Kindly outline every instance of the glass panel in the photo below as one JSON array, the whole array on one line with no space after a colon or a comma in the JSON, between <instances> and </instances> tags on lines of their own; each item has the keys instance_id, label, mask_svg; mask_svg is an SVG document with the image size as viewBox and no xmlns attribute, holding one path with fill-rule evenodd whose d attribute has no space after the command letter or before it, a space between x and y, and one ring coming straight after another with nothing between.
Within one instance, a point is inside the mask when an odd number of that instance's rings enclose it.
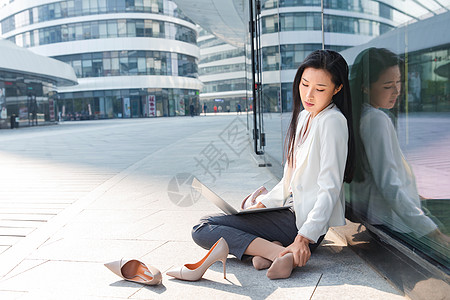
<instances>
[{"instance_id":1,"label":"glass panel","mask_svg":"<svg viewBox=\"0 0 450 300\"><path fill-rule=\"evenodd\" d=\"M76 24L75 27L76 40L82 40L83 38L83 29L82 24Z\"/></svg>"},{"instance_id":2,"label":"glass panel","mask_svg":"<svg viewBox=\"0 0 450 300\"><path fill-rule=\"evenodd\" d=\"M99 32L100 38L107 38L107 25L105 21L100 21L99 24Z\"/></svg>"},{"instance_id":3,"label":"glass panel","mask_svg":"<svg viewBox=\"0 0 450 300\"><path fill-rule=\"evenodd\" d=\"M90 12L90 0L83 0L82 3L82 10L83 14L89 14Z\"/></svg>"},{"instance_id":4,"label":"glass panel","mask_svg":"<svg viewBox=\"0 0 450 300\"><path fill-rule=\"evenodd\" d=\"M128 63L128 57L124 56L126 57L120 57L120 75L128 75L129 66Z\"/></svg>"},{"instance_id":5,"label":"glass panel","mask_svg":"<svg viewBox=\"0 0 450 300\"><path fill-rule=\"evenodd\" d=\"M111 58L111 75L119 75L119 58Z\"/></svg>"},{"instance_id":6,"label":"glass panel","mask_svg":"<svg viewBox=\"0 0 450 300\"><path fill-rule=\"evenodd\" d=\"M137 65L139 74L145 74L146 72L146 64L145 57L139 57L137 61Z\"/></svg>"},{"instance_id":7,"label":"glass panel","mask_svg":"<svg viewBox=\"0 0 450 300\"><path fill-rule=\"evenodd\" d=\"M100 77L103 76L103 66L102 59L94 59L92 63L92 76L96 77Z\"/></svg>"},{"instance_id":8,"label":"glass panel","mask_svg":"<svg viewBox=\"0 0 450 300\"><path fill-rule=\"evenodd\" d=\"M84 23L82 27L83 33L83 39L90 39L91 37L91 27L89 23L85 24Z\"/></svg>"},{"instance_id":9,"label":"glass panel","mask_svg":"<svg viewBox=\"0 0 450 300\"><path fill-rule=\"evenodd\" d=\"M109 21L107 22L108 28L108 36L109 38L113 37L117 37L118 32L116 31L118 30L117 26L117 22L115 20L113 21Z\"/></svg>"},{"instance_id":10,"label":"glass panel","mask_svg":"<svg viewBox=\"0 0 450 300\"><path fill-rule=\"evenodd\" d=\"M153 37L152 28L153 30L153 21L151 20L145 20L144 23L144 36L149 37Z\"/></svg>"},{"instance_id":11,"label":"glass panel","mask_svg":"<svg viewBox=\"0 0 450 300\"><path fill-rule=\"evenodd\" d=\"M450 189L448 183L450 179L450 146L448 134L450 130L450 100L448 91L450 87L448 67L450 63L450 47L447 39L439 44L431 42L430 34L440 36L440 29L450 26L448 14L410 14L410 19L416 21L406 26L401 25L405 17L390 13L390 9L384 6L379 11L381 20L386 17L392 21L381 30L380 22L352 19L354 27L343 16L339 21L342 30L359 35L364 44L341 51L351 66L351 78L354 126L357 148L355 177L349 188L350 196L347 200L352 216L382 230L420 254L430 257L445 268L449 269ZM346 46L343 40L330 34L325 42L327 47ZM405 4L398 4L402 11L410 11Z\"/></svg>"},{"instance_id":12,"label":"glass panel","mask_svg":"<svg viewBox=\"0 0 450 300\"><path fill-rule=\"evenodd\" d=\"M136 20L136 37L143 37L144 35L144 21L142 20Z\"/></svg>"},{"instance_id":13,"label":"glass panel","mask_svg":"<svg viewBox=\"0 0 450 300\"><path fill-rule=\"evenodd\" d=\"M132 75L137 75L138 71L137 62L137 57L130 54L128 58L129 74Z\"/></svg>"},{"instance_id":14,"label":"glass panel","mask_svg":"<svg viewBox=\"0 0 450 300\"><path fill-rule=\"evenodd\" d=\"M136 25L134 21L132 20L127 20L127 36L130 37L136 37Z\"/></svg>"},{"instance_id":15,"label":"glass panel","mask_svg":"<svg viewBox=\"0 0 450 300\"><path fill-rule=\"evenodd\" d=\"M90 0L90 13L94 14L98 13L99 9L98 8L98 3L97 1L99 0Z\"/></svg>"},{"instance_id":16,"label":"glass panel","mask_svg":"<svg viewBox=\"0 0 450 300\"><path fill-rule=\"evenodd\" d=\"M76 77L82 77L82 73L81 60L77 60L72 62L72 66L74 70L76 75L78 76Z\"/></svg>"},{"instance_id":17,"label":"glass panel","mask_svg":"<svg viewBox=\"0 0 450 300\"><path fill-rule=\"evenodd\" d=\"M102 12L103 13L107 11L107 9L106 0L98 0L98 8L99 12Z\"/></svg>"},{"instance_id":18,"label":"glass panel","mask_svg":"<svg viewBox=\"0 0 450 300\"><path fill-rule=\"evenodd\" d=\"M137 11L142 11L143 9L143 0L135 0L135 7Z\"/></svg>"},{"instance_id":19,"label":"glass panel","mask_svg":"<svg viewBox=\"0 0 450 300\"><path fill-rule=\"evenodd\" d=\"M103 61L103 65L104 75L107 76L111 75L111 62L110 58L104 58Z\"/></svg>"},{"instance_id":20,"label":"glass panel","mask_svg":"<svg viewBox=\"0 0 450 300\"><path fill-rule=\"evenodd\" d=\"M118 33L119 37L123 37L127 36L127 34L126 29L127 31L126 24L126 20L117 20L118 24Z\"/></svg>"},{"instance_id":21,"label":"glass panel","mask_svg":"<svg viewBox=\"0 0 450 300\"><path fill-rule=\"evenodd\" d=\"M98 22L94 21L96 22L90 22L91 30L91 37L92 39L96 39L100 38L99 27L99 26Z\"/></svg>"},{"instance_id":22,"label":"glass panel","mask_svg":"<svg viewBox=\"0 0 450 300\"><path fill-rule=\"evenodd\" d=\"M83 60L82 63L83 72L83 76L81 77L92 77L92 60Z\"/></svg>"}]
</instances>

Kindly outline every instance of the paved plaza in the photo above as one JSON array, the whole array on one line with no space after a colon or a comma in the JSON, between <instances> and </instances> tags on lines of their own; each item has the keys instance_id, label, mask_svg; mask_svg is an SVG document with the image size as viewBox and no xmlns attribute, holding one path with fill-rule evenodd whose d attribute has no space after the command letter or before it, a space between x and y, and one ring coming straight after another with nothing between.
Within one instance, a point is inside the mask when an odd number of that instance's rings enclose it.
<instances>
[{"instance_id":1,"label":"paved plaza","mask_svg":"<svg viewBox=\"0 0 450 300\"><path fill-rule=\"evenodd\" d=\"M334 231L330 230L325 239L305 267L296 269L289 279L271 281L265 275L265 271L256 271L249 261L239 261L230 254L227 261L227 279L223 279L221 262L214 264L199 282L185 282L171 278L165 274L168 269L197 261L207 253L191 240L191 229L201 216L219 212L218 208L194 192L183 182L194 175L210 186L222 197L237 207L247 194L262 185L272 189L278 179L266 168L258 166L258 159L253 156L246 128L247 116L243 115L230 115L122 120L68 122L57 125L0 131L0 299L265 299L404 299L405 297L357 256ZM122 280L104 267L103 263L122 258L141 258L163 272L163 283L158 286L146 286Z\"/></svg>"}]
</instances>

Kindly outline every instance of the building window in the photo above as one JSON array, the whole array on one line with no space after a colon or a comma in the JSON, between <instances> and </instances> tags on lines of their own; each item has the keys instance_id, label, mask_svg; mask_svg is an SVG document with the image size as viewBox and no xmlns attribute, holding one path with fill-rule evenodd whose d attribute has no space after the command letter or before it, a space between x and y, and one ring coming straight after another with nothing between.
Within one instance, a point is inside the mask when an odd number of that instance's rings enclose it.
<instances>
[{"instance_id":1,"label":"building window","mask_svg":"<svg viewBox=\"0 0 450 300\"><path fill-rule=\"evenodd\" d=\"M197 78L198 74L197 59L194 57L182 54L175 54L175 63L172 63L173 58L171 52L155 51L114 51L110 52L100 52L85 54L78 54L54 57L54 58L69 64L74 68L76 74L78 78L92 77L115 76L138 75L155 75L178 76ZM171 65L177 66L175 70L172 69Z\"/></svg>"},{"instance_id":2,"label":"building window","mask_svg":"<svg viewBox=\"0 0 450 300\"><path fill-rule=\"evenodd\" d=\"M25 42L19 41L26 47L55 43L78 40L105 38L130 37L153 37L158 38L173 39L195 44L197 37L195 30L176 24L166 22L150 20L129 19L125 20L94 21L88 22L67 24L39 29L17 35L21 37L25 35L29 36L30 34L39 35L39 39L35 39ZM165 30L166 26L169 30Z\"/></svg>"}]
</instances>

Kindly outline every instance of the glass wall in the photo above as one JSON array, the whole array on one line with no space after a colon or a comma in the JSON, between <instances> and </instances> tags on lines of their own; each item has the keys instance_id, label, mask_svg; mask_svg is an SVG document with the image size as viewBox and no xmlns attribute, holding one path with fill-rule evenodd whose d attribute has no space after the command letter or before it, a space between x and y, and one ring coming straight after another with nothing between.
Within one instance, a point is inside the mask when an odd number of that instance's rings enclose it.
<instances>
[{"instance_id":1,"label":"glass wall","mask_svg":"<svg viewBox=\"0 0 450 300\"><path fill-rule=\"evenodd\" d=\"M206 113L229 113L241 115L242 113L246 113L248 109L248 103L246 97L235 97L231 96L223 97L217 96L215 97L202 97L201 100L203 106L202 110L205 114L205 104L206 106Z\"/></svg>"},{"instance_id":2,"label":"glass wall","mask_svg":"<svg viewBox=\"0 0 450 300\"><path fill-rule=\"evenodd\" d=\"M92 90L60 94L57 100L59 112L58 119L65 120L77 120L107 118L125 118L186 115L192 103L199 113L199 91L193 89L201 85L198 79L198 58L192 55L190 50L197 47L197 31L192 22L182 14L174 2L167 0L69 0L43 4L50 1L34 1L42 5L28 8L0 21L2 33L9 37L11 41L22 47L40 47L41 53L49 55L72 66L78 78L86 82L85 78L95 78L96 85ZM126 85L118 86L112 91L107 77L114 76L171 76L195 78L193 86L182 90L172 81L166 89L151 89L147 87L135 90ZM165 50L143 50L136 45L139 50L133 50L133 42L138 42L138 38L154 46L153 48ZM164 44L168 40L180 41L175 50ZM98 43L99 39L117 39L129 37L135 40L111 40L106 44ZM107 44L116 43L118 48L123 46L124 50L110 51ZM74 42L72 46L64 46L64 42Z\"/></svg>"},{"instance_id":3,"label":"glass wall","mask_svg":"<svg viewBox=\"0 0 450 300\"><path fill-rule=\"evenodd\" d=\"M180 89L149 89L132 89L110 90L91 91L85 92L63 93L59 94L58 104L59 118L67 121L97 119L112 118L135 118L139 117L180 116L189 115L189 108L192 103L197 114L201 111L199 104L199 96L197 90Z\"/></svg>"},{"instance_id":4,"label":"glass wall","mask_svg":"<svg viewBox=\"0 0 450 300\"><path fill-rule=\"evenodd\" d=\"M322 27L321 12L294 12L292 13L285 13L278 15L267 16L262 18L262 22L263 28L262 33L272 33L280 31L298 31L302 30L312 31L316 30L321 31ZM379 35L393 28L392 26L368 19L364 19L344 16L326 15L324 18L324 24L325 32L356 34L375 36Z\"/></svg>"},{"instance_id":5,"label":"glass wall","mask_svg":"<svg viewBox=\"0 0 450 300\"><path fill-rule=\"evenodd\" d=\"M440 9L432 10L426 1L410 1L396 2L389 6L377 1L324 1L323 26L320 8L321 0L289 0L283 1L262 1L260 62L261 66L261 106L262 116L258 118L257 130L265 134L264 154L267 160L283 166L285 161L284 144L287 127L290 121L292 108L292 82L297 68L308 54L314 50L323 48L341 52L351 67L351 78L354 122L357 144L357 170L353 184L346 185L348 218L362 223L373 229L377 228L448 273L450 268L450 163L448 158L450 154L450 38L444 30L450 26L450 1L439 2ZM281 177L283 169L275 169L275 173ZM311 11L305 12L306 6L311 6Z\"/></svg>"},{"instance_id":6,"label":"glass wall","mask_svg":"<svg viewBox=\"0 0 450 300\"><path fill-rule=\"evenodd\" d=\"M380 15L385 18L392 18L393 12L394 14L394 9L386 4L378 1L369 0L363 1L341 0L324 0L323 3L325 9L329 9L340 10L347 12L357 12L376 16ZM264 9L275 9L279 7L300 7L304 6L321 7L321 0L282 0L278 1L274 0L270 0L266 1L262 1Z\"/></svg>"},{"instance_id":7,"label":"glass wall","mask_svg":"<svg viewBox=\"0 0 450 300\"><path fill-rule=\"evenodd\" d=\"M203 83L203 87L201 91L200 100L204 113L234 113L241 114L248 109L247 93L246 89L247 79L246 81L247 71L244 53L244 47L236 47L231 45L227 45L224 41L207 32L203 29L200 29L199 34L200 38L198 44L200 48L200 53L199 78Z\"/></svg>"},{"instance_id":8,"label":"glass wall","mask_svg":"<svg viewBox=\"0 0 450 300\"><path fill-rule=\"evenodd\" d=\"M11 116L16 122L15 127L39 125L56 121L56 100L57 96L55 84L44 77L40 77L27 74L23 74L12 72L0 72L0 128L11 128Z\"/></svg>"},{"instance_id":9,"label":"glass wall","mask_svg":"<svg viewBox=\"0 0 450 300\"><path fill-rule=\"evenodd\" d=\"M186 20L192 23L192 21L183 14L178 8L171 5L165 0L145 0L141 1L129 0L115 0L111 1L103 0L91 0L87 1L79 0L70 0L47 4L28 9L18 13L3 20L0 23L2 34L29 25L37 23L71 17L81 16L85 15L127 12L140 12L160 14L171 16Z\"/></svg>"},{"instance_id":10,"label":"glass wall","mask_svg":"<svg viewBox=\"0 0 450 300\"><path fill-rule=\"evenodd\" d=\"M236 64L224 65L219 66L203 67L199 69L200 76L201 75L216 74L233 72L244 71L245 71L245 64L241 63Z\"/></svg>"},{"instance_id":11,"label":"glass wall","mask_svg":"<svg viewBox=\"0 0 450 300\"><path fill-rule=\"evenodd\" d=\"M246 81L241 78L237 78L239 79L234 79L215 81L208 82L204 87L202 91L205 93L217 92L230 91L245 90L246 86Z\"/></svg>"},{"instance_id":12,"label":"glass wall","mask_svg":"<svg viewBox=\"0 0 450 300\"><path fill-rule=\"evenodd\" d=\"M177 40L193 44L196 44L197 35L196 31L190 28L173 23L160 21L139 19L119 19L115 20L95 21L58 25L26 32L7 38L11 41L22 47L30 47L42 45L80 40L126 37L146 37L161 38Z\"/></svg>"},{"instance_id":13,"label":"glass wall","mask_svg":"<svg viewBox=\"0 0 450 300\"><path fill-rule=\"evenodd\" d=\"M69 64L73 67L78 78L91 77L116 76L139 75L153 75L180 76L198 78L197 65L197 58L183 54L160 51L123 51L100 52L60 56L54 58ZM176 70L173 66L177 66Z\"/></svg>"},{"instance_id":14,"label":"glass wall","mask_svg":"<svg viewBox=\"0 0 450 300\"><path fill-rule=\"evenodd\" d=\"M281 53L281 70L296 69L301 63L308 54L313 51L322 48L322 44L288 44L284 45L265 47L262 50L262 63L263 71L273 71L280 70L280 60L279 58ZM325 49L330 49L336 51L342 51L350 46L335 46L325 45Z\"/></svg>"},{"instance_id":15,"label":"glass wall","mask_svg":"<svg viewBox=\"0 0 450 300\"><path fill-rule=\"evenodd\" d=\"M227 43L219 39L215 38L213 39L209 39L202 41L197 42L198 46L203 48L216 46L220 45L224 45ZM200 33L199 36L201 36Z\"/></svg>"},{"instance_id":16,"label":"glass wall","mask_svg":"<svg viewBox=\"0 0 450 300\"><path fill-rule=\"evenodd\" d=\"M268 0L262 2L262 12L260 20L261 42L260 51L261 76L261 104L259 108L263 114L260 118L258 127L261 132L266 132L264 151L276 164L284 164L284 152L283 147L286 130L290 120L290 113L292 109L292 88L291 83L297 68L308 54L317 49L331 49L339 52L387 33L403 22L410 20L419 19L408 11L406 3L399 5L389 5L372 0L358 1L345 1L323 0L323 13L321 10L322 0ZM421 8L418 13L424 13Z\"/></svg>"},{"instance_id":17,"label":"glass wall","mask_svg":"<svg viewBox=\"0 0 450 300\"><path fill-rule=\"evenodd\" d=\"M235 49L231 50L225 51L218 53L214 53L206 55L202 55L202 56L199 63L202 64L209 62L226 59L229 58L237 57L246 55L244 54L244 49Z\"/></svg>"},{"instance_id":18,"label":"glass wall","mask_svg":"<svg viewBox=\"0 0 450 300\"><path fill-rule=\"evenodd\" d=\"M446 270L450 269L449 243L450 225L449 213L450 209L450 166L449 162L450 152L449 134L450 126L450 86L448 68L450 61L450 43L427 48L426 38L407 34L410 39L422 38L423 46L414 51L408 52L385 43L385 47L373 47L369 42L358 54L352 63L351 76L355 134L357 138L357 170L355 178L350 187L348 202L352 218L361 220L384 231L403 242L414 251L430 258ZM435 25L448 26L450 22L438 19ZM405 34L400 31L394 38L404 40Z\"/></svg>"}]
</instances>

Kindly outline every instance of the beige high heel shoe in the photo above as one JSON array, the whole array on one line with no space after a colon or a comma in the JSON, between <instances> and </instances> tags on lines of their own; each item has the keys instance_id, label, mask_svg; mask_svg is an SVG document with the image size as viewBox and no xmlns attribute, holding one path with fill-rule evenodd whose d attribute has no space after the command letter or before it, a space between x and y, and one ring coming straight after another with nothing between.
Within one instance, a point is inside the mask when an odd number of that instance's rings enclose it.
<instances>
[{"instance_id":1,"label":"beige high heel shoe","mask_svg":"<svg viewBox=\"0 0 450 300\"><path fill-rule=\"evenodd\" d=\"M162 276L161 272L157 269L138 260L134 259L129 260L125 259L104 264L107 268L120 277L126 280L138 283L149 285L156 285L160 284L162 280Z\"/></svg>"},{"instance_id":2,"label":"beige high heel shoe","mask_svg":"<svg viewBox=\"0 0 450 300\"><path fill-rule=\"evenodd\" d=\"M193 264L186 264L181 267L167 271L166 274L175 278L188 281L196 281L202 278L203 275L210 266L217 261L222 261L223 267L224 277L226 280L226 260L229 252L229 248L227 243L224 238L221 237L212 247L203 259Z\"/></svg>"}]
</instances>

